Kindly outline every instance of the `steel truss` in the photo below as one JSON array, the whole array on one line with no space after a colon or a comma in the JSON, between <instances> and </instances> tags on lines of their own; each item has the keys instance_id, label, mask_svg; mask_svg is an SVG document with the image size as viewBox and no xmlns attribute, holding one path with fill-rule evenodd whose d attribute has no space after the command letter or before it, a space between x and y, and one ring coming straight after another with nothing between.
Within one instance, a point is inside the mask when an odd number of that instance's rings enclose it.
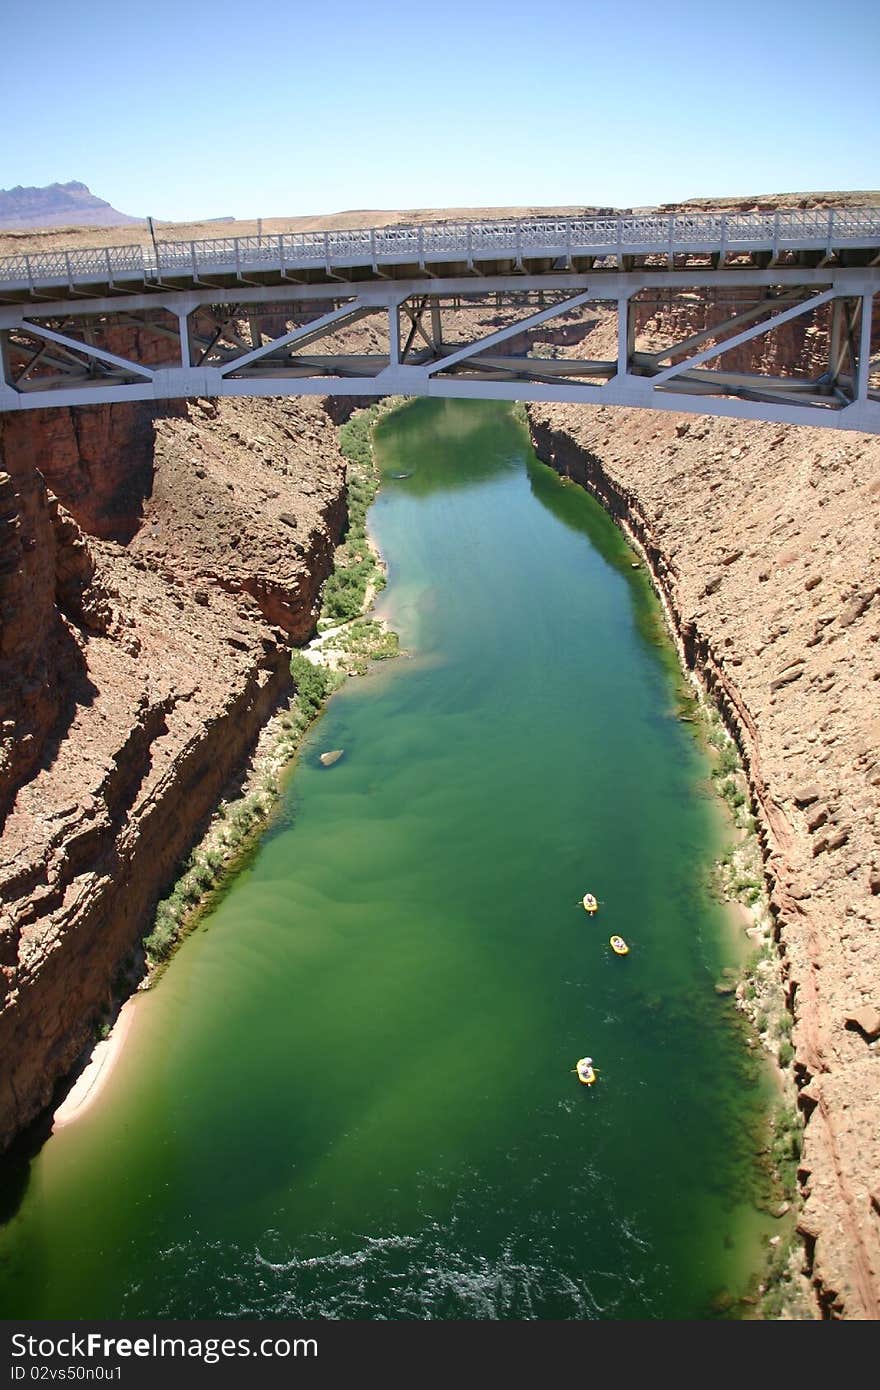
<instances>
[{"instance_id":1,"label":"steel truss","mask_svg":"<svg viewBox=\"0 0 880 1390\"><path fill-rule=\"evenodd\" d=\"M0 307L0 409L9 410L185 397L298 395L437 396L560 401L654 408L880 432L880 393L871 389L872 318L880 271L875 265L751 267L615 270L592 274L556 270L540 274L465 275L262 285L239 279L233 287L191 283L187 288L155 287L147 293L62 299ZM829 316L827 360L821 373L808 381L787 375L734 372L724 368L724 355L819 309ZM649 292L733 296L726 319L658 351L636 351L635 304ZM523 349L511 352L511 341L595 302L615 308L617 315L617 352L611 359L540 358ZM518 316L488 335L452 340L445 335L458 310L491 298ZM338 336L368 316L381 323L386 346L368 353L342 351ZM105 344L123 339L134 343L131 352L111 351Z\"/></svg>"}]
</instances>

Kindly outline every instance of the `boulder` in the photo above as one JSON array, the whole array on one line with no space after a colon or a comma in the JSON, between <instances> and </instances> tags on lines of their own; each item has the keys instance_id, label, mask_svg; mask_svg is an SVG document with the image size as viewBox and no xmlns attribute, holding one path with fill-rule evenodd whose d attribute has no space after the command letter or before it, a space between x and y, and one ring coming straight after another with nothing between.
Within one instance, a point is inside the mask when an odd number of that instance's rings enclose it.
<instances>
[{"instance_id":1,"label":"boulder","mask_svg":"<svg viewBox=\"0 0 880 1390\"><path fill-rule=\"evenodd\" d=\"M867 1005L851 1011L846 1015L845 1024L847 1028L860 1031L869 1043L880 1036L880 1010L871 1005Z\"/></svg>"},{"instance_id":2,"label":"boulder","mask_svg":"<svg viewBox=\"0 0 880 1390\"><path fill-rule=\"evenodd\" d=\"M849 840L849 828L843 827L828 837L827 846L828 850L834 850L842 847Z\"/></svg>"},{"instance_id":3,"label":"boulder","mask_svg":"<svg viewBox=\"0 0 880 1390\"><path fill-rule=\"evenodd\" d=\"M797 663L787 669L778 677L770 683L770 688L771 692L775 692L801 678L804 673L804 667L802 663Z\"/></svg>"},{"instance_id":4,"label":"boulder","mask_svg":"<svg viewBox=\"0 0 880 1390\"><path fill-rule=\"evenodd\" d=\"M871 587L861 593L856 595L844 608L838 618L838 626L843 627L848 627L867 609L877 591L875 587Z\"/></svg>"},{"instance_id":5,"label":"boulder","mask_svg":"<svg viewBox=\"0 0 880 1390\"><path fill-rule=\"evenodd\" d=\"M817 786L813 785L802 786L793 792L793 798L795 805L801 808L808 806L819 799L821 792Z\"/></svg>"}]
</instances>

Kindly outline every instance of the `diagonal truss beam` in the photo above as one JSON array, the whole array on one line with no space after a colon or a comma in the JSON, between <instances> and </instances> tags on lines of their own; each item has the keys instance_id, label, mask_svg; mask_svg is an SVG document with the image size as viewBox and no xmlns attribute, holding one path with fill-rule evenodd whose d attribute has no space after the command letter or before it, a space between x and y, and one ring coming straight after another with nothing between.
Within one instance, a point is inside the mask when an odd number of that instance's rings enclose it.
<instances>
[{"instance_id":1,"label":"diagonal truss beam","mask_svg":"<svg viewBox=\"0 0 880 1390\"><path fill-rule=\"evenodd\" d=\"M21 322L22 331L55 344L61 347L119 368L125 372L150 380L154 379L155 374L152 369L105 351L85 342L65 336L54 331L32 323L28 318Z\"/></svg>"},{"instance_id":2,"label":"diagonal truss beam","mask_svg":"<svg viewBox=\"0 0 880 1390\"><path fill-rule=\"evenodd\" d=\"M428 296L424 295L414 310L406 300L401 304L401 308L410 321L411 327L401 354L401 361L406 362L412 347L416 334L420 336L428 348L432 350L436 350L436 344L426 333L422 325L422 318L428 304Z\"/></svg>"},{"instance_id":3,"label":"diagonal truss beam","mask_svg":"<svg viewBox=\"0 0 880 1390\"><path fill-rule=\"evenodd\" d=\"M568 312L597 297L593 291L588 290L581 293L537 313L528 316L484 338L460 348L427 367L426 372L430 376L499 343L541 324L550 319Z\"/></svg>"},{"instance_id":4,"label":"diagonal truss beam","mask_svg":"<svg viewBox=\"0 0 880 1390\"><path fill-rule=\"evenodd\" d=\"M771 331L788 321L828 302L837 296L837 291L829 289L772 317L737 334L720 345L714 345L695 355L669 367L651 377L651 383L655 388L675 376L691 369L755 338Z\"/></svg>"},{"instance_id":5,"label":"diagonal truss beam","mask_svg":"<svg viewBox=\"0 0 880 1390\"><path fill-rule=\"evenodd\" d=\"M226 325L222 324L218 326L215 326L215 330L211 336L207 338L202 338L194 335L194 346L201 349L201 354L196 365L200 366L204 364L211 353L217 346L224 335Z\"/></svg>"},{"instance_id":6,"label":"diagonal truss beam","mask_svg":"<svg viewBox=\"0 0 880 1390\"><path fill-rule=\"evenodd\" d=\"M290 345L312 341L326 335L330 329L348 320L354 320L367 314L375 312L375 305L366 306L357 299L343 306L262 345L234 359L219 369L222 376L241 369L262 358Z\"/></svg>"},{"instance_id":7,"label":"diagonal truss beam","mask_svg":"<svg viewBox=\"0 0 880 1390\"><path fill-rule=\"evenodd\" d=\"M713 338L717 343L719 334L732 327L744 327L761 316L773 310L781 310L800 301L805 291L800 287L774 298L770 297L691 336L660 350L648 353L638 353L634 355L645 365L659 365L665 358L682 353L688 353ZM727 344L719 344L719 350L724 350Z\"/></svg>"},{"instance_id":8,"label":"diagonal truss beam","mask_svg":"<svg viewBox=\"0 0 880 1390\"><path fill-rule=\"evenodd\" d=\"M58 355L50 355L51 344L44 341L39 348L32 352L30 357L20 370L15 378L15 385L26 379L29 373L42 362L56 366L67 367L62 357L66 350L60 349ZM12 353L16 355L24 355L29 349L10 341L9 346ZM82 362L77 359L77 365L81 368ZM72 360L73 354L64 354Z\"/></svg>"},{"instance_id":9,"label":"diagonal truss beam","mask_svg":"<svg viewBox=\"0 0 880 1390\"><path fill-rule=\"evenodd\" d=\"M44 343L42 347L36 351L15 377L15 385L25 382L33 369L39 366L50 366L69 377L81 376L86 364L66 349L59 347L53 351L52 344ZM24 350L18 345L10 343L11 355L21 354Z\"/></svg>"}]
</instances>

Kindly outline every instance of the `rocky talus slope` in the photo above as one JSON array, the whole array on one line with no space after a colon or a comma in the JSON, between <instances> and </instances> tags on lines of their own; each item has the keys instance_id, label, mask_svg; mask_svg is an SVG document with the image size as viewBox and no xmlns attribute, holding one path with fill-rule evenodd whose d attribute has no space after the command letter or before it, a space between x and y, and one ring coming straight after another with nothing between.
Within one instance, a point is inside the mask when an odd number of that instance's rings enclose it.
<instances>
[{"instance_id":1,"label":"rocky talus slope","mask_svg":"<svg viewBox=\"0 0 880 1390\"><path fill-rule=\"evenodd\" d=\"M678 631L686 659L721 706L742 753L753 793L794 1026L795 1062L806 1123L800 1176L805 1200L799 1223L819 1299L829 1314L873 1318L880 1315L880 824L880 439L792 427L620 410L538 405L528 407L538 456L591 490L643 546Z\"/></svg>"},{"instance_id":2,"label":"rocky talus slope","mask_svg":"<svg viewBox=\"0 0 880 1390\"><path fill-rule=\"evenodd\" d=\"M345 521L344 464L320 401L193 403L158 418L148 405L32 413L0 420L0 1023L0 1147L49 1102L55 1085L75 1061L148 923L150 910L290 683L289 646L312 632L323 582Z\"/></svg>"}]
</instances>

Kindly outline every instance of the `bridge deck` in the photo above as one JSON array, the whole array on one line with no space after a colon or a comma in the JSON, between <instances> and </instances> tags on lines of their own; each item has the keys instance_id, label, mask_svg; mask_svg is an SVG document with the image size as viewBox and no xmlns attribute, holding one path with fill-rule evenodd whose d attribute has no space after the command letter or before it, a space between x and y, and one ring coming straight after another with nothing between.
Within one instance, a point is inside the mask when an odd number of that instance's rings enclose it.
<instances>
[{"instance_id":1,"label":"bridge deck","mask_svg":"<svg viewBox=\"0 0 880 1390\"><path fill-rule=\"evenodd\" d=\"M200 288L207 284L229 288L249 282L267 286L299 281L307 284L408 278L417 269L453 274L460 270L489 275L506 274L514 267L535 275L574 270L595 273L632 269L633 259L653 269L674 269L696 258L710 258L714 268L742 269L777 264L813 266L830 262L859 266L880 264L880 209L793 210L766 214L685 214L573 219L540 218L472 223L449 223L182 242L161 240L152 247L129 245L0 258L0 302L14 303L51 293L104 295L122 290L140 292L151 287Z\"/></svg>"},{"instance_id":2,"label":"bridge deck","mask_svg":"<svg viewBox=\"0 0 880 1390\"><path fill-rule=\"evenodd\" d=\"M444 395L640 406L880 432L879 374L872 359L875 298L880 290L880 209L836 209L762 214L684 214L453 223L123 246L0 259L0 410L220 395ZM601 360L541 356L529 346L544 323L601 302L616 311L616 353ZM826 361L804 381L774 352L757 355L767 370L744 372L722 356L794 321L816 324ZM646 352L635 327L646 296L658 291L702 299L703 326L682 341ZM511 312L502 328L445 330L464 305L495 295ZM376 333L344 342L342 336L370 315L384 323L384 342Z\"/></svg>"}]
</instances>

